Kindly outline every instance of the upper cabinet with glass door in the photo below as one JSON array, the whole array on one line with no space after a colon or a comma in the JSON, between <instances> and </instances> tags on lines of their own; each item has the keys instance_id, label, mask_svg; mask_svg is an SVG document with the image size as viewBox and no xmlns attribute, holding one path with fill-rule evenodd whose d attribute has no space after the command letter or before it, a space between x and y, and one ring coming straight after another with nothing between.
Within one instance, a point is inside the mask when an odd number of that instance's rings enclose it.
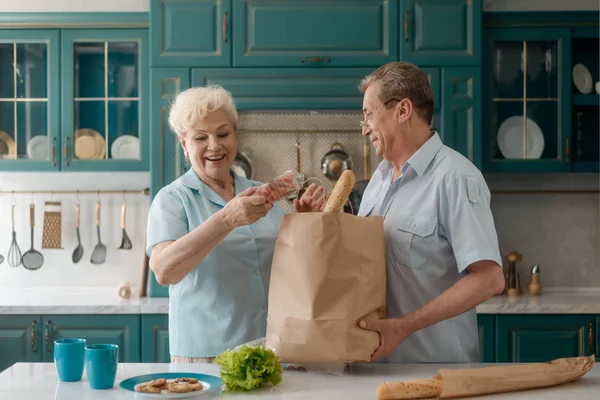
<instances>
[{"instance_id":1,"label":"upper cabinet with glass door","mask_svg":"<svg viewBox=\"0 0 600 400\"><path fill-rule=\"evenodd\" d=\"M149 129L143 100L147 94L147 74L148 58L146 30L64 30L62 34L62 125L63 169L78 171L135 171L148 170Z\"/></svg>"},{"instance_id":2,"label":"upper cabinet with glass door","mask_svg":"<svg viewBox=\"0 0 600 400\"><path fill-rule=\"evenodd\" d=\"M59 33L55 30L31 30L19 32L14 30L0 30L0 171L51 171L60 169L59 122Z\"/></svg>"},{"instance_id":3,"label":"upper cabinet with glass door","mask_svg":"<svg viewBox=\"0 0 600 400\"><path fill-rule=\"evenodd\" d=\"M570 170L569 160L570 144L570 69L568 65L570 58L570 29L516 28L486 29L485 36L486 56L484 60L484 77L486 96L489 102L484 108L484 168L488 171L553 171Z\"/></svg>"}]
</instances>

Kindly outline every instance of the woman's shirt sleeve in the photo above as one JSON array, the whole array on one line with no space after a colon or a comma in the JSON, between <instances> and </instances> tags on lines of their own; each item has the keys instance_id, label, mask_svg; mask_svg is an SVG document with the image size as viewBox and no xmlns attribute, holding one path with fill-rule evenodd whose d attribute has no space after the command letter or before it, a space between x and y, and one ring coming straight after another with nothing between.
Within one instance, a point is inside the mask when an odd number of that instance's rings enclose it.
<instances>
[{"instance_id":1,"label":"woman's shirt sleeve","mask_svg":"<svg viewBox=\"0 0 600 400\"><path fill-rule=\"evenodd\" d=\"M188 223L183 203L180 197L171 190L164 188L157 194L153 200L149 210L148 217L146 247L146 251L149 257L154 245L165 241L173 241L177 240L188 233Z\"/></svg>"}]
</instances>

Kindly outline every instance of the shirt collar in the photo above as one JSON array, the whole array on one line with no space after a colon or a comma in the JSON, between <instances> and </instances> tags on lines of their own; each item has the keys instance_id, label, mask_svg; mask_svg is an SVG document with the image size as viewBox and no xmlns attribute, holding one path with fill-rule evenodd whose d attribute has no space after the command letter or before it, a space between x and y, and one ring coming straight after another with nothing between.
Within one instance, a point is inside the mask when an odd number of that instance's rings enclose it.
<instances>
[{"instance_id":1,"label":"shirt collar","mask_svg":"<svg viewBox=\"0 0 600 400\"><path fill-rule=\"evenodd\" d=\"M403 174L409 164L420 177L423 174L435 156L441 148L443 144L437 132L434 131L432 137L413 154L402 167L402 172ZM383 160L379 165L377 169L379 171L384 175L394 167L388 160Z\"/></svg>"},{"instance_id":2,"label":"shirt collar","mask_svg":"<svg viewBox=\"0 0 600 400\"><path fill-rule=\"evenodd\" d=\"M226 202L209 186L201 180L194 170L191 168L180 178L182 184L192 189L197 190L210 201L220 205L225 206ZM252 186L252 181L244 179L235 173L232 169L231 172L234 178L235 189L236 195L237 195L248 188Z\"/></svg>"}]
</instances>

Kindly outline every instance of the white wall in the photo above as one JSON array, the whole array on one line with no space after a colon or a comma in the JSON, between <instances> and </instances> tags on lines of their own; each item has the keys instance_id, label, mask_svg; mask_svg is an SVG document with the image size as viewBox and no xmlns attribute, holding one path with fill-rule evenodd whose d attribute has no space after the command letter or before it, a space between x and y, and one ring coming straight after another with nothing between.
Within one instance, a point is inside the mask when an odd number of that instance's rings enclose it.
<instances>
[{"instance_id":1,"label":"white wall","mask_svg":"<svg viewBox=\"0 0 600 400\"><path fill-rule=\"evenodd\" d=\"M84 254L83 259L77 264L72 264L71 257L77 242L74 225L76 196L54 194L53 199L62 203L62 249L42 249L41 245L44 214L44 202L52 200L51 194L34 194L33 199L35 209L34 248L44 255L44 264L39 270L31 271L21 266L12 268L6 260L0 266L0 290L5 289L57 287L86 288L116 288L121 282L128 282L133 286L138 286L141 279L147 213L149 205L149 197L145 195L129 194L125 196L127 207L126 231L133 243L132 250L117 250L121 243L120 210L123 196L119 194L100 194L101 206L101 240L107 247L107 257L104 265L92 265L89 260L97 241L95 222L95 211L96 195L80 195L81 206L80 231ZM142 189L149 186L149 173L12 173L0 172L0 191L25 190L105 190ZM15 220L17 241L22 253L30 249L29 205L32 199L31 194L16 194ZM0 253L7 259L11 240L11 209L13 201L11 194L0 194Z\"/></svg>"},{"instance_id":2,"label":"white wall","mask_svg":"<svg viewBox=\"0 0 600 400\"><path fill-rule=\"evenodd\" d=\"M148 12L150 0L0 0L0 12Z\"/></svg>"}]
</instances>

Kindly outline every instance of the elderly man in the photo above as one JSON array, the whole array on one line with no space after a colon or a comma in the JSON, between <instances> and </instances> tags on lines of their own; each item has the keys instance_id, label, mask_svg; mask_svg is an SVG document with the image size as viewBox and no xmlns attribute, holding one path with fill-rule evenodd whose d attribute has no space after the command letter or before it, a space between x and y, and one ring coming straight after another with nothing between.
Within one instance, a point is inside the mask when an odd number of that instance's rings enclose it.
<instances>
[{"instance_id":1,"label":"elderly man","mask_svg":"<svg viewBox=\"0 0 600 400\"><path fill-rule=\"evenodd\" d=\"M434 105L433 94L425 72L411 63L392 62L379 68L361 82L359 88L364 93L362 135L369 137L378 155L384 158L372 178L364 194L359 211L360 216L383 216L386 245L387 282L387 319L368 319L360 322L361 328L380 332L380 346L372 359L393 362L479 362L479 348L477 322L474 307L505 289L497 236L490 207L490 192L480 171L466 158L443 144L437 132L430 131Z\"/></svg>"}]
</instances>

